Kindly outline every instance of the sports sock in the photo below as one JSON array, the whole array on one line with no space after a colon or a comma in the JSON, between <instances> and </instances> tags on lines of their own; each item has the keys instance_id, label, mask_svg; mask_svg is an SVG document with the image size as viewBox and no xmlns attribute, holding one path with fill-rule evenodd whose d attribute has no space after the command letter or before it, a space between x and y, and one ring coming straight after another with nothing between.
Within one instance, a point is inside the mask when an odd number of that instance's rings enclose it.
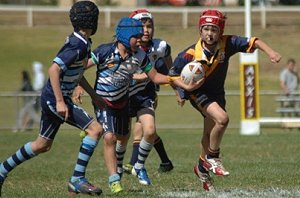
<instances>
[{"instance_id":1,"label":"sports sock","mask_svg":"<svg viewBox=\"0 0 300 198\"><path fill-rule=\"evenodd\" d=\"M97 145L98 141L92 138L88 135L84 137L81 144L78 156L77 163L76 163L73 175L71 178L71 182L77 181L75 180L80 177L85 177L85 174L88 163L93 153L95 148Z\"/></svg>"},{"instance_id":2,"label":"sports sock","mask_svg":"<svg viewBox=\"0 0 300 198\"><path fill-rule=\"evenodd\" d=\"M154 143L154 147L158 154L161 160L161 163L166 163L170 162L170 161L167 154L165 149L164 146L162 139L158 136Z\"/></svg>"},{"instance_id":3,"label":"sports sock","mask_svg":"<svg viewBox=\"0 0 300 198\"><path fill-rule=\"evenodd\" d=\"M117 142L116 146L116 150L117 166L117 173L120 175L122 175L123 171L122 167L123 165L123 161L126 150L126 144L125 146L120 144L121 143Z\"/></svg>"},{"instance_id":4,"label":"sports sock","mask_svg":"<svg viewBox=\"0 0 300 198\"><path fill-rule=\"evenodd\" d=\"M129 163L132 165L133 165L137 162L138 158L139 149L140 141L141 140L134 140L133 143L132 149L132 153L131 158Z\"/></svg>"},{"instance_id":5,"label":"sports sock","mask_svg":"<svg viewBox=\"0 0 300 198\"><path fill-rule=\"evenodd\" d=\"M208 152L207 157L208 159L215 158L219 158L220 150L220 148L216 150L214 150L209 147L208 150L209 154Z\"/></svg>"},{"instance_id":6,"label":"sports sock","mask_svg":"<svg viewBox=\"0 0 300 198\"><path fill-rule=\"evenodd\" d=\"M120 181L121 179L119 175L120 174L114 174L110 176L109 177L108 181L109 183L110 184L116 181Z\"/></svg>"},{"instance_id":7,"label":"sports sock","mask_svg":"<svg viewBox=\"0 0 300 198\"><path fill-rule=\"evenodd\" d=\"M204 173L208 173L208 172L203 166L204 159L200 156L198 162L198 168L200 172Z\"/></svg>"},{"instance_id":8,"label":"sports sock","mask_svg":"<svg viewBox=\"0 0 300 198\"><path fill-rule=\"evenodd\" d=\"M153 146L152 144L148 142L143 138L142 137L142 141L140 143L139 150L138 159L134 166L136 170L137 169L142 169L144 166L146 160Z\"/></svg>"},{"instance_id":9,"label":"sports sock","mask_svg":"<svg viewBox=\"0 0 300 198\"><path fill-rule=\"evenodd\" d=\"M6 177L8 173L14 169L15 167L28 160L38 155L34 154L31 148L31 146L32 142L28 142L19 149L17 150L15 154L14 154L8 158L4 162L0 164L0 174L5 177Z\"/></svg>"}]
</instances>

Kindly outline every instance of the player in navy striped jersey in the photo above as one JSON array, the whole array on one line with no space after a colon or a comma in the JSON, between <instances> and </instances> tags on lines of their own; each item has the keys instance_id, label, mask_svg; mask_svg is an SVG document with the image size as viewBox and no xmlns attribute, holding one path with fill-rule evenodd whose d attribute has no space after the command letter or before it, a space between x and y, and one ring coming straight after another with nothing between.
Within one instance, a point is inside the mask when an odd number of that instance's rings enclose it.
<instances>
[{"instance_id":1,"label":"player in navy striped jersey","mask_svg":"<svg viewBox=\"0 0 300 198\"><path fill-rule=\"evenodd\" d=\"M134 75L134 79L130 87L130 102L129 111L132 118L136 117L136 121L133 127L132 133L133 137L133 148L131 158L129 163L123 166L124 172L131 174L136 174L132 166L140 167L144 164L153 146L156 150L161 160L161 163L158 170L160 172L167 172L173 170L173 165L166 152L163 142L156 132L155 119L155 109L157 105L157 95L156 91L159 91L159 85L157 85L148 79L146 74L141 71L138 74ZM144 34L141 39L140 46L147 54L152 64L158 72L167 75L172 64L171 49L170 45L166 41L159 39L153 39L154 29L154 23L152 15L147 9L139 9L132 12L129 17L143 21Z\"/></svg>"},{"instance_id":2,"label":"player in navy striped jersey","mask_svg":"<svg viewBox=\"0 0 300 198\"><path fill-rule=\"evenodd\" d=\"M202 139L202 151L199 157L198 165L194 166L194 172L203 184L203 188L207 191L212 191L214 188L211 182L211 178L208 171L210 171L219 176L225 176L230 174L222 164L220 158L220 147L223 135L227 127L229 120L225 107L226 103L225 96L224 84L227 72L230 57L239 52L252 53L255 49L259 49L266 53L272 62L276 63L280 61L281 55L270 47L260 39L253 37L249 38L232 35L223 35L226 17L223 13L217 10L206 10L200 15L199 22L199 28L200 38L197 43L190 46L178 54L174 62L173 67L169 70L169 75L175 76L179 76L183 67L188 63L195 60L205 63L205 81L201 87L193 91L184 91L185 98L190 100L191 105L204 116L204 127Z\"/></svg>"},{"instance_id":3,"label":"player in navy striped jersey","mask_svg":"<svg viewBox=\"0 0 300 198\"><path fill-rule=\"evenodd\" d=\"M122 172L122 163L126 148L129 135L129 116L128 112L129 92L129 87L134 73L140 69L156 84L168 84L173 80L168 76L158 73L151 63L146 53L138 47L138 43L143 34L143 26L140 20L127 17L123 17L119 22L116 28L116 42L99 45L92 53L92 57L89 61L89 66L97 65L96 79L94 88L97 94L105 100L106 104L106 108L102 109L95 105L95 111L98 121L103 124L104 132L104 155L105 161L109 174L109 185L113 193L117 193L123 190L120 183ZM147 185L151 184L145 169L146 168L142 167L136 171L140 183ZM187 85L181 81L176 84L190 90L194 90L201 85L202 81L192 82ZM80 101L80 94L75 94L76 101ZM119 140L118 148L116 148L116 141ZM117 163L119 168L117 170Z\"/></svg>"},{"instance_id":4,"label":"player in navy striped jersey","mask_svg":"<svg viewBox=\"0 0 300 198\"><path fill-rule=\"evenodd\" d=\"M40 154L50 150L55 137L61 125L65 122L79 129L86 131L88 135L84 138L81 144L76 165L72 176L67 187L70 193L94 194L99 195L103 192L101 189L89 183L85 176L87 165L102 134L103 128L96 120L89 116L86 111L72 102L71 96L74 89L80 81L89 58L91 46L90 36L96 32L97 28L99 11L96 5L89 1L81 1L74 4L70 11L70 19L74 28L74 32L68 36L63 47L60 49L48 71L49 75L48 81L41 94L41 105L42 111L39 134L36 140L27 143L23 146L14 154L0 164L0 188L9 172L22 163ZM99 96L93 93L92 97L94 102L101 106L103 101ZM81 85L85 88L85 84Z\"/></svg>"}]
</instances>

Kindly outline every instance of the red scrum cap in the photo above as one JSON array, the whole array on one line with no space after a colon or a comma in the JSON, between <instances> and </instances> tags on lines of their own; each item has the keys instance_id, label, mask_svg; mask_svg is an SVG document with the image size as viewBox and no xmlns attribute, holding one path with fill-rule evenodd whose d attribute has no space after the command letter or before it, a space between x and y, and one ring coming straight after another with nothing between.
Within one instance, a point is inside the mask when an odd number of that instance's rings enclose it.
<instances>
[{"instance_id":1,"label":"red scrum cap","mask_svg":"<svg viewBox=\"0 0 300 198\"><path fill-rule=\"evenodd\" d=\"M213 25L219 27L220 31L220 35L222 35L224 31L226 16L221 12L217 10L206 10L202 12L199 19L199 27L201 27L205 25Z\"/></svg>"},{"instance_id":2,"label":"red scrum cap","mask_svg":"<svg viewBox=\"0 0 300 198\"><path fill-rule=\"evenodd\" d=\"M131 18L133 18L139 20L145 19L149 19L153 20L152 14L147 10L145 9L138 9L132 12L131 13L129 16Z\"/></svg>"}]
</instances>

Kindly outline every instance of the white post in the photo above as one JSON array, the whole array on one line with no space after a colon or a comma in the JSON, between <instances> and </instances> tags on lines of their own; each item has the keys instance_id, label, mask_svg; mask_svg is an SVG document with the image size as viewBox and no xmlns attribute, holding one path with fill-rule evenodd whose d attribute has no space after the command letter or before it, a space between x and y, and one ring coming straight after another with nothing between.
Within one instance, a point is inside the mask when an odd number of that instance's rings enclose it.
<instances>
[{"instance_id":1,"label":"white post","mask_svg":"<svg viewBox=\"0 0 300 198\"><path fill-rule=\"evenodd\" d=\"M106 28L110 28L111 24L111 8L107 7L109 8L105 8L104 10L105 18L105 26Z\"/></svg>"},{"instance_id":2,"label":"white post","mask_svg":"<svg viewBox=\"0 0 300 198\"><path fill-rule=\"evenodd\" d=\"M28 27L33 27L33 10L31 6L27 9L27 23Z\"/></svg>"},{"instance_id":3,"label":"white post","mask_svg":"<svg viewBox=\"0 0 300 198\"><path fill-rule=\"evenodd\" d=\"M182 14L182 25L184 29L187 29L188 27L188 10L187 9L183 9Z\"/></svg>"},{"instance_id":4,"label":"white post","mask_svg":"<svg viewBox=\"0 0 300 198\"><path fill-rule=\"evenodd\" d=\"M266 27L266 4L265 6L264 0L260 0L260 4L261 18L261 25L262 29L265 29Z\"/></svg>"},{"instance_id":5,"label":"white post","mask_svg":"<svg viewBox=\"0 0 300 198\"><path fill-rule=\"evenodd\" d=\"M253 54L249 54L243 53L240 54L240 86L241 96L240 100L241 108L241 121L240 134L245 135L256 135L260 134L260 127L259 118L260 114L259 110L259 89L258 62L258 55L256 50ZM251 37L251 0L245 0L245 37Z\"/></svg>"}]
</instances>

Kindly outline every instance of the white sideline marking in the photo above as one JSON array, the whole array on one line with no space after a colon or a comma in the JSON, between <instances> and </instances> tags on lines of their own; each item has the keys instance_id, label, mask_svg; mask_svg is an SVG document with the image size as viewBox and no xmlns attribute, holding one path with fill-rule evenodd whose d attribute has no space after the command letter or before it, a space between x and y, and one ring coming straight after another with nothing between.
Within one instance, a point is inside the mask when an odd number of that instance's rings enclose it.
<instances>
[{"instance_id":1,"label":"white sideline marking","mask_svg":"<svg viewBox=\"0 0 300 198\"><path fill-rule=\"evenodd\" d=\"M235 189L223 191L219 191L211 193L202 191L172 191L161 193L160 192L159 197L165 197L184 198L202 197L215 198L237 198L241 197L254 198L263 198L263 197L267 198L272 197L272 198L293 197L300 197L300 189L284 190L285 189L273 188L269 188L271 189L260 190L260 191L256 190L244 189L246 190L240 189Z\"/></svg>"}]
</instances>

